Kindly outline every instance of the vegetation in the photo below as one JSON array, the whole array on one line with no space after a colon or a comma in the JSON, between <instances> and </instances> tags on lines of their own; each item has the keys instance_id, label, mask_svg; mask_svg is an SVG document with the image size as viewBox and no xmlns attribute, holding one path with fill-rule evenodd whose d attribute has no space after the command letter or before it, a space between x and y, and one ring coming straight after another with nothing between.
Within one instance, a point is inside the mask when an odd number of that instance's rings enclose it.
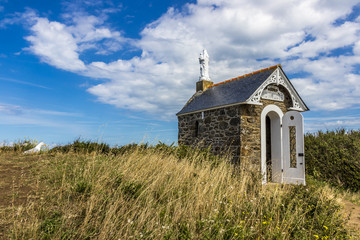
<instances>
[{"instance_id":1,"label":"vegetation","mask_svg":"<svg viewBox=\"0 0 360 240\"><path fill-rule=\"evenodd\" d=\"M33 148L37 145L37 141L35 141L26 139L24 140L19 140L16 142L8 146L7 145L5 146L0 147L0 153L10 152L13 153L23 153L23 152Z\"/></svg>"},{"instance_id":2,"label":"vegetation","mask_svg":"<svg viewBox=\"0 0 360 240\"><path fill-rule=\"evenodd\" d=\"M306 173L312 176L317 180L326 181L330 183L334 186L342 187L354 191L360 191L360 130L355 130L347 131L344 129L339 129L341 130L333 131L319 132L315 134L309 134L305 135L306 170Z\"/></svg>"},{"instance_id":3,"label":"vegetation","mask_svg":"<svg viewBox=\"0 0 360 240\"><path fill-rule=\"evenodd\" d=\"M258 169L247 162L235 168L225 160L211 155L207 150L201 151L185 147L168 146L162 143L155 146L143 145L131 145L113 148L98 143L82 142L80 140L72 144L39 154L32 164L36 179L34 195L25 206L13 208L10 215L13 222L9 230L9 236L14 239L338 239L349 239L351 234L344 228L345 221L339 213L336 194L330 187L313 184L306 186L280 185L262 185ZM14 153L14 160L28 157Z\"/></svg>"}]
</instances>

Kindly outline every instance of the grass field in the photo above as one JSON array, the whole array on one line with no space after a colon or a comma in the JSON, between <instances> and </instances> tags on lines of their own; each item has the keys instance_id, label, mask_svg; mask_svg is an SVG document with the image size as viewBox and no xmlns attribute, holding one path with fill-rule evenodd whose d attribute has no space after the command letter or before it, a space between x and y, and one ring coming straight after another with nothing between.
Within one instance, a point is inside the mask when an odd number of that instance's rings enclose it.
<instances>
[{"instance_id":1,"label":"grass field","mask_svg":"<svg viewBox=\"0 0 360 240\"><path fill-rule=\"evenodd\" d=\"M299 186L275 184L261 185L261 177L255 169L245 163L240 167L235 168L224 159L220 159L203 152L195 151L185 151L179 147L169 147L161 144L155 147L132 146L116 151L108 151L104 154L103 148L87 152L61 148L35 155L20 154L24 149L13 151L5 150L0 153L2 199L0 203L1 210L0 233L4 239L344 239L357 238L356 233L349 228L348 219L341 209L341 202L345 197L355 203L359 200L356 193L342 192L326 184L309 179L308 186Z\"/></svg>"}]
</instances>

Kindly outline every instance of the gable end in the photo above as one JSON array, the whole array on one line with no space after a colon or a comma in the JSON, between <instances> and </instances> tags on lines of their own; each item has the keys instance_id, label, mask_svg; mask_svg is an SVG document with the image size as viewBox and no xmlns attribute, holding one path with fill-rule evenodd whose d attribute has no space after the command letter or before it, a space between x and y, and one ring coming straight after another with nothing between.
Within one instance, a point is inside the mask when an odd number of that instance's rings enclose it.
<instances>
[{"instance_id":1,"label":"gable end","mask_svg":"<svg viewBox=\"0 0 360 240\"><path fill-rule=\"evenodd\" d=\"M289 108L289 110L301 111L302 112L310 110L308 108L298 94L295 89L282 70L280 66L260 85L260 86L245 102L248 104L263 105L260 101L263 94L265 88L270 85L272 84L279 85L283 86L288 92L290 94L292 102L292 107Z\"/></svg>"}]
</instances>

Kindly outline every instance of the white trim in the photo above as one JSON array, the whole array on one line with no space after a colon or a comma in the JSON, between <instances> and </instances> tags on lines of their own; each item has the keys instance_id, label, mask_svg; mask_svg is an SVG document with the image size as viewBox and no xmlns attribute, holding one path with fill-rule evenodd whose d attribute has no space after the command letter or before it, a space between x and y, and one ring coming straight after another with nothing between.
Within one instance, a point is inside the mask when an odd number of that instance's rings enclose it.
<instances>
[{"instance_id":1,"label":"white trim","mask_svg":"<svg viewBox=\"0 0 360 240\"><path fill-rule=\"evenodd\" d=\"M292 107L288 108L289 111L293 111L304 112L308 110L300 110L297 108Z\"/></svg>"},{"instance_id":2,"label":"white trim","mask_svg":"<svg viewBox=\"0 0 360 240\"><path fill-rule=\"evenodd\" d=\"M283 114L282 110L276 105L270 104L263 109L261 113L261 172L263 176L262 184L266 184L267 180L266 171L266 116L270 113L272 113L268 116L272 119L271 128L272 142L277 145L272 144L272 157L273 159L273 154L276 155L276 160L278 165L275 170L280 171L283 169L282 156L282 131L281 127ZM276 182L283 182L282 176L282 172ZM273 168L273 173L274 171L275 165ZM274 161L273 164L274 166Z\"/></svg>"},{"instance_id":3,"label":"white trim","mask_svg":"<svg viewBox=\"0 0 360 240\"><path fill-rule=\"evenodd\" d=\"M268 85L273 84L280 85L287 89L290 95L292 101L292 105L291 109L294 110L303 112L309 110L306 106L305 104L295 90L289 80L285 75L282 70L280 66L260 85L260 87L245 101L252 104L259 103L260 103L262 94L264 90Z\"/></svg>"}]
</instances>

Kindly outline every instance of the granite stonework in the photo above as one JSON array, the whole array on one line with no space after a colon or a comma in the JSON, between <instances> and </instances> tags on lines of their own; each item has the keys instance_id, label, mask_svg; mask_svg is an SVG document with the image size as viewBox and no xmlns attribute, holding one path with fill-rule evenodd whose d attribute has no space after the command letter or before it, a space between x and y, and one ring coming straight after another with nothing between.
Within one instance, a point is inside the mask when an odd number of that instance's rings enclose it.
<instances>
[{"instance_id":1,"label":"granite stonework","mask_svg":"<svg viewBox=\"0 0 360 240\"><path fill-rule=\"evenodd\" d=\"M272 104L278 106L285 114L292 105L290 94L285 89L280 86L280 90L285 96L284 101L278 101L261 99L261 105L244 104L193 113L178 116L179 140L179 144L202 147L209 147L214 154L223 155L227 153L231 154L233 163L240 163L240 161L245 161L260 165L261 153L261 112L267 105Z\"/></svg>"},{"instance_id":2,"label":"granite stonework","mask_svg":"<svg viewBox=\"0 0 360 240\"><path fill-rule=\"evenodd\" d=\"M234 157L234 161L239 158L240 154L240 106L235 106L231 107L228 107L201 112L178 116L179 140L179 144L203 147L210 147L212 152L218 155L229 153Z\"/></svg>"}]
</instances>

